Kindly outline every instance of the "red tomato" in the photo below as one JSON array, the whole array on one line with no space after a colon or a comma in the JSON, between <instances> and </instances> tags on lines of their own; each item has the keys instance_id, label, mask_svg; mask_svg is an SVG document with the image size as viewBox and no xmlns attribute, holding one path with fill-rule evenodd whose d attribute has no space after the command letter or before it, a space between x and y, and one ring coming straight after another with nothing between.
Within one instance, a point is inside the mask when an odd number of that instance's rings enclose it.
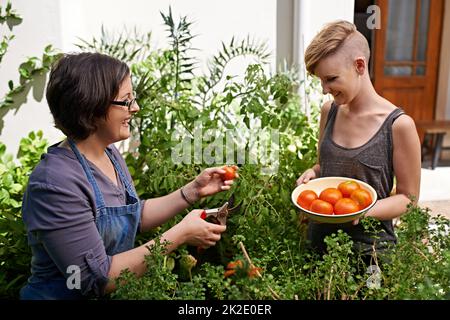
<instances>
[{"instance_id":1,"label":"red tomato","mask_svg":"<svg viewBox=\"0 0 450 320\"><path fill-rule=\"evenodd\" d=\"M249 278L253 278L259 275L260 273L261 275L262 268L256 267L255 266L251 267L248 271L248 276Z\"/></svg>"},{"instance_id":2,"label":"red tomato","mask_svg":"<svg viewBox=\"0 0 450 320\"><path fill-rule=\"evenodd\" d=\"M313 201L312 202L309 210L316 213L327 214L332 215L333 213L333 205L323 200L317 199Z\"/></svg>"},{"instance_id":3,"label":"red tomato","mask_svg":"<svg viewBox=\"0 0 450 320\"><path fill-rule=\"evenodd\" d=\"M347 181L340 183L338 186L338 188L341 192L343 196L343 197L347 197L347 198L351 196L352 192L360 188L360 185L355 181Z\"/></svg>"},{"instance_id":4,"label":"red tomato","mask_svg":"<svg viewBox=\"0 0 450 320\"><path fill-rule=\"evenodd\" d=\"M236 176L236 168L233 166L225 166L221 169L225 170L225 172L222 176L222 179L225 180L233 180Z\"/></svg>"},{"instance_id":5,"label":"red tomato","mask_svg":"<svg viewBox=\"0 0 450 320\"><path fill-rule=\"evenodd\" d=\"M353 213L358 211L360 210L357 202L349 198L343 198L336 202L334 206L334 212L336 215Z\"/></svg>"},{"instance_id":6,"label":"red tomato","mask_svg":"<svg viewBox=\"0 0 450 320\"><path fill-rule=\"evenodd\" d=\"M253 265L249 266L244 264L242 260L238 259L239 260L229 262L226 268L224 275L225 278L229 277L241 272L242 271L246 272L246 273L249 278L253 278L259 275L262 271L262 269L254 266Z\"/></svg>"},{"instance_id":7,"label":"red tomato","mask_svg":"<svg viewBox=\"0 0 450 320\"><path fill-rule=\"evenodd\" d=\"M297 199L297 204L298 202L299 206L305 209L309 210L312 201L318 199L318 197L316 193L314 191L310 190L303 190L299 195Z\"/></svg>"},{"instance_id":8,"label":"red tomato","mask_svg":"<svg viewBox=\"0 0 450 320\"><path fill-rule=\"evenodd\" d=\"M232 269L239 268L243 268L243 263L239 258L238 260L229 262L227 265L226 269Z\"/></svg>"},{"instance_id":9,"label":"red tomato","mask_svg":"<svg viewBox=\"0 0 450 320\"><path fill-rule=\"evenodd\" d=\"M230 270L225 270L224 274L224 278L226 278L235 274L236 270L232 269Z\"/></svg>"},{"instance_id":10,"label":"red tomato","mask_svg":"<svg viewBox=\"0 0 450 320\"><path fill-rule=\"evenodd\" d=\"M334 206L337 201L343 197L342 192L335 188L325 188L320 194L319 199L328 202Z\"/></svg>"},{"instance_id":11,"label":"red tomato","mask_svg":"<svg viewBox=\"0 0 450 320\"><path fill-rule=\"evenodd\" d=\"M355 190L351 195L351 199L353 199L359 206L360 210L361 210L369 206L372 202L372 198L369 192L363 189L357 189L359 190Z\"/></svg>"}]
</instances>

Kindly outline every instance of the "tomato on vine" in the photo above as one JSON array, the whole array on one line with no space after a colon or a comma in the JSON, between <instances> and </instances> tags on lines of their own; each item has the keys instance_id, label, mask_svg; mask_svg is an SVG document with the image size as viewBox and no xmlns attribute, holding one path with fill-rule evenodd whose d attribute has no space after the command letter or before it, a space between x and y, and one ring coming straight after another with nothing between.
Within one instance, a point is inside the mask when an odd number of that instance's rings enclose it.
<instances>
[{"instance_id":1,"label":"tomato on vine","mask_svg":"<svg viewBox=\"0 0 450 320\"><path fill-rule=\"evenodd\" d=\"M236 178L237 176L236 172L237 168L236 166L225 166L222 168L225 172L226 173L222 174L222 179L225 180L232 180Z\"/></svg>"}]
</instances>

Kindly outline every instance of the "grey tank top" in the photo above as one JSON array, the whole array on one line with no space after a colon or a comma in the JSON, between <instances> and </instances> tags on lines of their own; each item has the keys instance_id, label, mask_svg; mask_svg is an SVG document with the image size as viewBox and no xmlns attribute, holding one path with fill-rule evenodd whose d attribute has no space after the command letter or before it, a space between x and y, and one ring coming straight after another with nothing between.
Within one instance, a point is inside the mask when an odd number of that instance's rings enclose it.
<instances>
[{"instance_id":1,"label":"grey tank top","mask_svg":"<svg viewBox=\"0 0 450 320\"><path fill-rule=\"evenodd\" d=\"M345 148L335 143L332 138L332 134L339 107L333 103L330 109L320 148L320 177L335 176L342 176L361 180L371 185L376 191L379 200L389 197L393 186L394 177L393 162L393 149L392 126L395 120L405 112L398 107L390 113L374 136L363 145L356 148ZM380 250L386 249L387 245L396 243L396 238L393 227L392 220L381 221L382 231L376 235L365 232L361 224L355 226L350 223L342 224L318 224L310 221L308 228L308 238L311 242L311 245L320 251L325 251L326 247L323 241L324 237L336 232L339 228L347 233L353 240L357 249L363 254L370 254L375 239L375 249Z\"/></svg>"}]
</instances>

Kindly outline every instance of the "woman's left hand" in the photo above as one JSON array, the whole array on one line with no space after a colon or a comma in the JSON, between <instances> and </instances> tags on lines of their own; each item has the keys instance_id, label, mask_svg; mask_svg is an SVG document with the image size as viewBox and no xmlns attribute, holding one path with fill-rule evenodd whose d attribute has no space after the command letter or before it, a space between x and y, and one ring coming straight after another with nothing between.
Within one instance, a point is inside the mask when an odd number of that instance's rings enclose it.
<instances>
[{"instance_id":1,"label":"woman's left hand","mask_svg":"<svg viewBox=\"0 0 450 320\"><path fill-rule=\"evenodd\" d=\"M208 168L199 174L193 182L194 185L197 189L198 195L201 197L212 195L221 191L229 190L234 182L234 178L230 180L223 180L223 175L225 174L225 170L221 167L214 167L212 168ZM239 177L237 173L238 167L236 166L231 166L235 171L235 178Z\"/></svg>"},{"instance_id":2,"label":"woman's left hand","mask_svg":"<svg viewBox=\"0 0 450 320\"><path fill-rule=\"evenodd\" d=\"M203 197L212 195L217 193L223 191L229 190L234 182L234 178L230 180L222 180L225 173L224 167L213 167L206 169L199 174L194 181L190 182L185 188L191 194L195 195L197 201L198 200ZM239 169L236 165L231 167L236 171ZM238 176L237 171L235 174L235 178L239 177Z\"/></svg>"}]
</instances>

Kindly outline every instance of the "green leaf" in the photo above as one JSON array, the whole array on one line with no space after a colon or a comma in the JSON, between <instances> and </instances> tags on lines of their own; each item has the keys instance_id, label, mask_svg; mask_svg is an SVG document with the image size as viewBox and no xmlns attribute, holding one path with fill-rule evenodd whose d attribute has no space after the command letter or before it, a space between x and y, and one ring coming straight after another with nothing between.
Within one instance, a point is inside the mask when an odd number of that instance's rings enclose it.
<instances>
[{"instance_id":1,"label":"green leaf","mask_svg":"<svg viewBox=\"0 0 450 320\"><path fill-rule=\"evenodd\" d=\"M20 184L15 183L11 185L11 193L18 193L22 191L23 187L21 184Z\"/></svg>"},{"instance_id":2,"label":"green leaf","mask_svg":"<svg viewBox=\"0 0 450 320\"><path fill-rule=\"evenodd\" d=\"M280 103L285 104L289 101L288 100L287 96L284 95L280 97Z\"/></svg>"},{"instance_id":3,"label":"green leaf","mask_svg":"<svg viewBox=\"0 0 450 320\"><path fill-rule=\"evenodd\" d=\"M5 189L1 188L3 189L0 189L0 202L7 202L5 201L9 200L9 192Z\"/></svg>"},{"instance_id":4,"label":"green leaf","mask_svg":"<svg viewBox=\"0 0 450 320\"><path fill-rule=\"evenodd\" d=\"M280 124L280 122L278 118L276 117L274 117L271 122L270 124L272 128L276 129L279 128Z\"/></svg>"},{"instance_id":5,"label":"green leaf","mask_svg":"<svg viewBox=\"0 0 450 320\"><path fill-rule=\"evenodd\" d=\"M14 180L13 181L13 176L10 174L5 174L4 176L3 174L2 180L1 180L4 187L9 188L7 189L11 188L12 185Z\"/></svg>"},{"instance_id":6,"label":"green leaf","mask_svg":"<svg viewBox=\"0 0 450 320\"><path fill-rule=\"evenodd\" d=\"M14 199L10 199L10 205L14 208L21 208L22 204L21 202L17 201Z\"/></svg>"},{"instance_id":7,"label":"green leaf","mask_svg":"<svg viewBox=\"0 0 450 320\"><path fill-rule=\"evenodd\" d=\"M225 98L226 103L229 104L231 103L233 99L233 95L231 93L227 93L227 94Z\"/></svg>"},{"instance_id":8,"label":"green leaf","mask_svg":"<svg viewBox=\"0 0 450 320\"><path fill-rule=\"evenodd\" d=\"M250 129L250 118L246 115L248 114L245 114L244 121L244 122L248 129L249 127Z\"/></svg>"},{"instance_id":9,"label":"green leaf","mask_svg":"<svg viewBox=\"0 0 450 320\"><path fill-rule=\"evenodd\" d=\"M0 163L0 175L3 175L7 170L6 166Z\"/></svg>"}]
</instances>

